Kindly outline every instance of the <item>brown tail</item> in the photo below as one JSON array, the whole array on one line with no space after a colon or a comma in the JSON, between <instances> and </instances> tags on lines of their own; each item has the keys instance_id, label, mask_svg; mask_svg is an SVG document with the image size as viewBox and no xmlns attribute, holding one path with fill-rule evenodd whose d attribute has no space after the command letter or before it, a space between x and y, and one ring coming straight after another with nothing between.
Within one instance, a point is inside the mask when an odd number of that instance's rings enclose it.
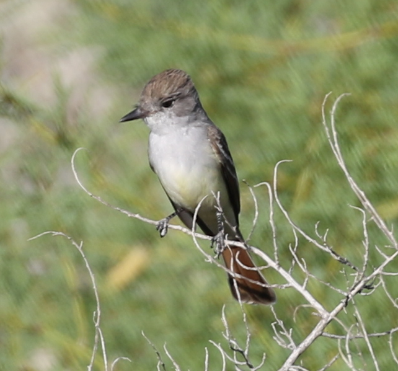
<instances>
[{"instance_id":1,"label":"brown tail","mask_svg":"<svg viewBox=\"0 0 398 371\"><path fill-rule=\"evenodd\" d=\"M248 252L240 247L232 246L226 246L222 253L226 268L245 278L235 277L228 273L228 281L233 295L235 299L240 298L241 302L255 304L273 304L276 300L276 296L274 290L269 287L265 287L251 281L254 281L263 284L267 284L266 280L258 270L248 269L244 267L256 268Z\"/></svg>"}]
</instances>

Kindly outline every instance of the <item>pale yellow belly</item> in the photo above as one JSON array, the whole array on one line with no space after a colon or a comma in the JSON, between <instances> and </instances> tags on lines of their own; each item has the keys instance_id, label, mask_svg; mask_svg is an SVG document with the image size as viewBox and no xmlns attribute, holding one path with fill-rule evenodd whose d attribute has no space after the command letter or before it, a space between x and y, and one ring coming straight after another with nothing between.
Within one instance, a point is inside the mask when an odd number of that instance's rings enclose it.
<instances>
[{"instance_id":1,"label":"pale yellow belly","mask_svg":"<svg viewBox=\"0 0 398 371\"><path fill-rule=\"evenodd\" d=\"M169 166L167 170L161 174L158 174L161 182L166 191L173 202L193 212L205 196L201 207L214 209L216 202L214 196L219 192L224 196L226 192L225 185L220 171L216 168L203 168L199 171L193 167L188 171L185 169L181 169L177 166Z\"/></svg>"},{"instance_id":2,"label":"pale yellow belly","mask_svg":"<svg viewBox=\"0 0 398 371\"><path fill-rule=\"evenodd\" d=\"M217 210L218 203L216 197L219 192L220 203L224 216L233 227L237 223L234 212L230 203L228 193L221 173L218 169L202 171L200 176L193 171L187 172L179 172L177 168L168 174L173 174L172 179L167 176L161 178L162 184L171 200L177 205L194 213L199 204L202 204L198 210L198 216L215 235L218 231ZM226 223L224 227L229 235L235 234ZM163 182L168 182L166 186Z\"/></svg>"}]
</instances>

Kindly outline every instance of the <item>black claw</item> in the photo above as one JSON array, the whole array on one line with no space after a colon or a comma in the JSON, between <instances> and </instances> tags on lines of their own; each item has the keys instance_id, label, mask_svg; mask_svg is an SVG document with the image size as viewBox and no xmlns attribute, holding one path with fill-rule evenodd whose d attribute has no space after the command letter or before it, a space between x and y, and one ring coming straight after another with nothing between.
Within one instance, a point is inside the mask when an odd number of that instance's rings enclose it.
<instances>
[{"instance_id":1,"label":"black claw","mask_svg":"<svg viewBox=\"0 0 398 371\"><path fill-rule=\"evenodd\" d=\"M168 228L169 220L170 219L166 218L159 221L156 227L156 230L159 231L160 236L161 238L165 237L168 231Z\"/></svg>"},{"instance_id":2,"label":"black claw","mask_svg":"<svg viewBox=\"0 0 398 371\"><path fill-rule=\"evenodd\" d=\"M158 232L159 230L160 236L161 238L165 237L168 231L169 221L176 216L183 210L179 208L177 208L176 211L158 222L156 228Z\"/></svg>"}]
</instances>

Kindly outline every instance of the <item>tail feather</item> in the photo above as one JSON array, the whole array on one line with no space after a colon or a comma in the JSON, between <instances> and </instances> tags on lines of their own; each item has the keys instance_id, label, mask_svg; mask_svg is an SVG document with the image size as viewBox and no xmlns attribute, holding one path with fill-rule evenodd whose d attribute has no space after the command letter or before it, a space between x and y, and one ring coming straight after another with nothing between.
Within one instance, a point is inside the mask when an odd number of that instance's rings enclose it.
<instances>
[{"instance_id":1,"label":"tail feather","mask_svg":"<svg viewBox=\"0 0 398 371\"><path fill-rule=\"evenodd\" d=\"M246 249L231 245L233 246L226 246L222 254L227 268L231 271L242 277L235 277L228 273L228 280L231 291L235 299L245 303L260 304L273 304L276 300L276 296L274 291L272 288L263 286L260 284L267 284L267 282L261 273L257 270L255 265ZM251 268L251 269L244 268L246 267Z\"/></svg>"}]
</instances>

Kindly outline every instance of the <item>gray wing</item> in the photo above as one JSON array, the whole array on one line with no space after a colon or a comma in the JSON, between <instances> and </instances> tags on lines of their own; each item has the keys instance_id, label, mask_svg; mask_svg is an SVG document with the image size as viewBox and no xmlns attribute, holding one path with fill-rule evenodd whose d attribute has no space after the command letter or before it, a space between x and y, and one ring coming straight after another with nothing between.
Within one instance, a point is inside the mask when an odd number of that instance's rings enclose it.
<instances>
[{"instance_id":1,"label":"gray wing","mask_svg":"<svg viewBox=\"0 0 398 371\"><path fill-rule=\"evenodd\" d=\"M237 223L238 223L238 216L240 212L240 198L239 185L235 167L226 139L222 132L214 125L209 125L207 129L208 138L211 144L213 150L219 162L223 177L227 188L228 194L232 207L234 211Z\"/></svg>"}]
</instances>

